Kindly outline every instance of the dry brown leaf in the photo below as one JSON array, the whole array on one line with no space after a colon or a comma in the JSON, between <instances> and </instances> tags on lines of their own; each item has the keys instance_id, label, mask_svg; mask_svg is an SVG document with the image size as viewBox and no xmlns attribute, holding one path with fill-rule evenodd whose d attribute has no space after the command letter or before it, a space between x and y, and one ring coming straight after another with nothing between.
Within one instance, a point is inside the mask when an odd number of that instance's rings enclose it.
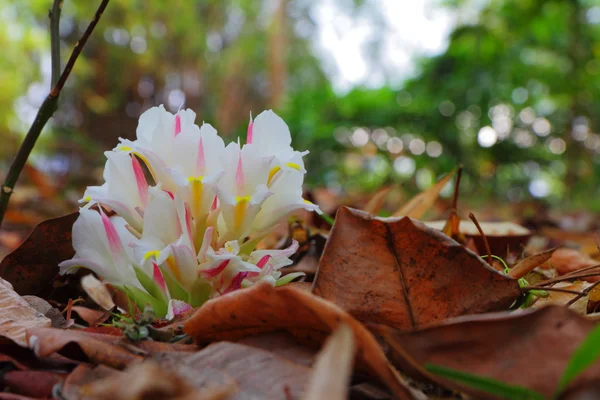
<instances>
[{"instance_id":1,"label":"dry brown leaf","mask_svg":"<svg viewBox=\"0 0 600 400\"><path fill-rule=\"evenodd\" d=\"M86 322L90 327L94 327L99 325L103 323L110 318L111 314L109 311L96 310L81 306L73 306L72 311L78 314L80 318Z\"/></svg>"},{"instance_id":2,"label":"dry brown leaf","mask_svg":"<svg viewBox=\"0 0 600 400\"><path fill-rule=\"evenodd\" d=\"M517 262L510 271L508 275L516 279L523 277L536 268L551 258L556 248L554 248L530 256Z\"/></svg>"},{"instance_id":3,"label":"dry brown leaf","mask_svg":"<svg viewBox=\"0 0 600 400\"><path fill-rule=\"evenodd\" d=\"M487 239L492 254L504 258L510 253L517 253L522 251L532 234L528 229L512 222L479 222L481 228ZM459 232L467 239L472 239L480 255L486 254L486 250L483 238L473 221L469 220L459 220ZM446 227L447 221L426 221L425 224L431 227L443 231Z\"/></svg>"},{"instance_id":4,"label":"dry brown leaf","mask_svg":"<svg viewBox=\"0 0 600 400\"><path fill-rule=\"evenodd\" d=\"M189 381L172 371L166 370L155 362L147 361L143 363L133 365L123 372L113 371L103 379L96 379L84 384L76 390L70 389L77 393L78 397L71 397L83 400L124 400L161 399L184 400L217 400L227 398L232 389L228 387L200 390L191 385Z\"/></svg>"},{"instance_id":5,"label":"dry brown leaf","mask_svg":"<svg viewBox=\"0 0 600 400\"><path fill-rule=\"evenodd\" d=\"M540 298L533 304L532 308L539 308L551 305L565 306L579 295L551 290L548 293L548 297ZM592 284L584 281L577 281L575 282L560 282L549 287L556 289L570 290L572 291L581 292ZM589 294L581 297L568 307L579 315L586 315L589 298Z\"/></svg>"},{"instance_id":6,"label":"dry brown leaf","mask_svg":"<svg viewBox=\"0 0 600 400\"><path fill-rule=\"evenodd\" d=\"M342 207L339 211L319 266L313 287L313 293L333 302L361 321L388 325L401 329L409 329L455 316L507 309L521 293L517 281L509 278L493 269L475 254L441 233L409 218L377 218L358 210Z\"/></svg>"},{"instance_id":7,"label":"dry brown leaf","mask_svg":"<svg viewBox=\"0 0 600 400\"><path fill-rule=\"evenodd\" d=\"M237 343L269 351L280 357L284 358L297 364L304 365L310 367L313 363L316 351L299 343L294 336L289 333L284 331L278 332L270 332L244 338L238 341Z\"/></svg>"},{"instance_id":8,"label":"dry brown leaf","mask_svg":"<svg viewBox=\"0 0 600 400\"><path fill-rule=\"evenodd\" d=\"M455 168L433 185L426 190L418 194L397 210L393 215L395 217L405 216L417 219L421 218L435 203L441 191L444 187L452 178L459 168Z\"/></svg>"},{"instance_id":9,"label":"dry brown leaf","mask_svg":"<svg viewBox=\"0 0 600 400\"><path fill-rule=\"evenodd\" d=\"M564 248L560 248L555 251L547 262L543 266L546 268L555 268L559 275L564 275L588 267L599 264L599 261L595 260L584 253L574 249ZM600 280L600 275L583 278L587 281L592 282ZM590 271L590 273L595 272L599 272L597 269L596 271Z\"/></svg>"},{"instance_id":10,"label":"dry brown leaf","mask_svg":"<svg viewBox=\"0 0 600 400\"><path fill-rule=\"evenodd\" d=\"M427 364L434 364L525 387L539 392L550 399L572 354L594 327L594 323L563 307L550 306L537 310L529 310L515 314L501 313L464 317L435 326L412 332L401 332L381 325L378 330L393 349L392 360L401 370L418 379L428 377L447 387L469 394L479 399L496 398L459 383L429 374L422 368ZM568 388L579 386L600 376L600 362L595 362L576 379Z\"/></svg>"},{"instance_id":11,"label":"dry brown leaf","mask_svg":"<svg viewBox=\"0 0 600 400\"><path fill-rule=\"evenodd\" d=\"M364 363L372 374L383 382L400 399L411 399L415 396L389 364L373 335L361 324L334 304L301 289L290 286L274 288L266 282L210 300L201 307L184 325L184 331L200 343L216 340L236 340L260 333L287 330L300 340L312 343L322 343L328 335L342 323L348 324L353 330L357 344L357 359Z\"/></svg>"},{"instance_id":12,"label":"dry brown leaf","mask_svg":"<svg viewBox=\"0 0 600 400\"><path fill-rule=\"evenodd\" d=\"M317 357L310 382L303 396L307 400L344 400L348 398L348 393L349 385L352 374L354 356L356 348L353 331L347 324L341 324L327 340L323 348Z\"/></svg>"},{"instance_id":13,"label":"dry brown leaf","mask_svg":"<svg viewBox=\"0 0 600 400\"><path fill-rule=\"evenodd\" d=\"M38 327L51 327L51 320L30 306L29 303L14 291L10 283L1 278L0 279L0 335L11 340L20 346L24 347L28 347L27 336L27 329Z\"/></svg>"},{"instance_id":14,"label":"dry brown leaf","mask_svg":"<svg viewBox=\"0 0 600 400\"><path fill-rule=\"evenodd\" d=\"M105 310L112 310L115 305L113 299L109 290L105 284L104 284L92 274L90 274L83 277L80 282L83 289L90 298L97 304Z\"/></svg>"},{"instance_id":15,"label":"dry brown leaf","mask_svg":"<svg viewBox=\"0 0 600 400\"><path fill-rule=\"evenodd\" d=\"M47 220L36 226L33 231L18 248L5 257L0 264L0 276L10 282L16 292L22 295L28 294L37 295L51 288L51 283L58 274L58 264L63 261L72 258L75 252L72 247L72 241L71 232L73 224L80 213L73 213L64 216Z\"/></svg>"},{"instance_id":16,"label":"dry brown leaf","mask_svg":"<svg viewBox=\"0 0 600 400\"><path fill-rule=\"evenodd\" d=\"M102 364L115 368L122 369L133 362L143 360L142 356L126 350L124 346L117 345L123 338L110 335L99 334L82 331L48 328L28 329L28 343L38 357L44 358L56 353L77 361L89 361L95 364Z\"/></svg>"},{"instance_id":17,"label":"dry brown leaf","mask_svg":"<svg viewBox=\"0 0 600 400\"><path fill-rule=\"evenodd\" d=\"M235 389L235 398L262 399L279 399L284 400L288 398L296 399L300 397L310 377L310 368L280 357L268 351L237 343L223 341L214 343L195 353L168 353L159 355L154 359L165 369L171 371L185 378L196 388L229 386Z\"/></svg>"},{"instance_id":18,"label":"dry brown leaf","mask_svg":"<svg viewBox=\"0 0 600 400\"><path fill-rule=\"evenodd\" d=\"M373 214L377 214L381 209L384 203L386 197L392 188L392 186L388 186L380 189L377 192L368 202L363 209L366 212Z\"/></svg>"}]
</instances>

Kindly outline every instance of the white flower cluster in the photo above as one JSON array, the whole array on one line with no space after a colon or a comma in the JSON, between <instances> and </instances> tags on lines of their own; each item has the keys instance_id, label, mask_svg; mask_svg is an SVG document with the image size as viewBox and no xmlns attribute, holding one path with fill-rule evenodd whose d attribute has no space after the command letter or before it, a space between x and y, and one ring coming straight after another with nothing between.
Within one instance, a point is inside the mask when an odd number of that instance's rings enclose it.
<instances>
[{"instance_id":1,"label":"white flower cluster","mask_svg":"<svg viewBox=\"0 0 600 400\"><path fill-rule=\"evenodd\" d=\"M114 150L105 152L107 159L102 186L88 187L82 200L85 204L73 228L74 258L59 264L63 274L80 267L91 269L106 282L124 291L140 306L150 303L159 315L171 314L201 304L209 298L263 281L277 285L289 282L299 275L291 273L282 278L279 268L291 264L289 258L297 249L297 242L283 250L254 250L256 245L283 217L296 210L303 209L320 212L317 206L302 198L302 187L305 171L302 157L309 152L296 152L291 146L290 132L284 121L272 111L265 111L249 122L246 145L233 142L226 146L213 127L207 123L199 127L194 123L195 113L188 109L173 115L160 106L148 110L140 117L135 141L123 140ZM147 182L145 168L152 177L153 185ZM114 215L108 216L103 207L114 211Z\"/></svg>"}]
</instances>

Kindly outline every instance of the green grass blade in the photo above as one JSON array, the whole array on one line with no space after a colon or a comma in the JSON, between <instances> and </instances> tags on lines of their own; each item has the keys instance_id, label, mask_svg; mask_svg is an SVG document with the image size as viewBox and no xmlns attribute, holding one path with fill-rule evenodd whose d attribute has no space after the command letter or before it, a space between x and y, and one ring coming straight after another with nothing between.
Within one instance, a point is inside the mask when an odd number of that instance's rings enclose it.
<instances>
[{"instance_id":1,"label":"green grass blade","mask_svg":"<svg viewBox=\"0 0 600 400\"><path fill-rule=\"evenodd\" d=\"M427 371L444 378L452 380L473 388L504 398L514 400L544 400L544 395L521 386L511 385L507 384L491 378L483 377L438 365L428 364L424 366Z\"/></svg>"},{"instance_id":2,"label":"green grass blade","mask_svg":"<svg viewBox=\"0 0 600 400\"><path fill-rule=\"evenodd\" d=\"M561 378L557 389L557 393L561 392L580 374L600 357L600 325L598 325L590 332L578 348L574 352L570 359L566 368Z\"/></svg>"}]
</instances>

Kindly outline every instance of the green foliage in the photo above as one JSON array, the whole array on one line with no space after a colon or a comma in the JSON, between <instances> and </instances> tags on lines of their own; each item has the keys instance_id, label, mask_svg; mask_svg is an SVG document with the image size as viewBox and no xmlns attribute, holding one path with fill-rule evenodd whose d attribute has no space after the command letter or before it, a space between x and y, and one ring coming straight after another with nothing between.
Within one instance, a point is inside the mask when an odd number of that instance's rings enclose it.
<instances>
[{"instance_id":1,"label":"green foliage","mask_svg":"<svg viewBox=\"0 0 600 400\"><path fill-rule=\"evenodd\" d=\"M429 364L425 366L427 371L445 378L464 384L468 386L497 396L502 398L514 400L543 400L544 398L541 394L523 387L514 385L510 385L496 380L475 375L444 367L437 365Z\"/></svg>"},{"instance_id":2,"label":"green foliage","mask_svg":"<svg viewBox=\"0 0 600 400\"><path fill-rule=\"evenodd\" d=\"M600 326L596 326L579 346L571 357L558 385L557 392L561 392L578 376L587 368L600 358Z\"/></svg>"},{"instance_id":3,"label":"green foliage","mask_svg":"<svg viewBox=\"0 0 600 400\"><path fill-rule=\"evenodd\" d=\"M542 395L526 388L514 385L510 385L494 379L480 376L441 366L432 364L426 364L425 369L430 372L437 375L498 396L509 399L544 399ZM600 358L600 326L597 326L591 331L575 351L571 357L560 380L554 397L558 397L576 378L595 362Z\"/></svg>"}]
</instances>

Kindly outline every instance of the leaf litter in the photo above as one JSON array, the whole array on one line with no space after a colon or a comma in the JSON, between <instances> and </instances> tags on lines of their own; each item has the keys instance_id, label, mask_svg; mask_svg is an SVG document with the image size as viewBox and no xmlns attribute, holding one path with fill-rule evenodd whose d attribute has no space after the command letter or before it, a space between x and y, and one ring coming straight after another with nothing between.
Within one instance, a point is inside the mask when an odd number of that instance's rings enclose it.
<instances>
[{"instance_id":1,"label":"leaf litter","mask_svg":"<svg viewBox=\"0 0 600 400\"><path fill-rule=\"evenodd\" d=\"M294 239L301 243L292 265L282 269L282 273L305 272L308 280L278 288L263 283L219 297L169 322L153 319L141 324L142 312L90 274L82 287L56 279L58 262L72 257L71 234L74 214L41 223L19 248L4 259L0 265L2 308L0 360L9 368L2 373L2 398L126 399L133 398L214 399L260 398L289 399L365 399L458 398L461 394L482 398L521 398L525 395L568 398L597 391L600 374L595 326L600 291L594 286L600 272L596 253L590 253L587 238L585 250L524 247L532 233L517 225L481 223L481 232L470 228L471 221L462 221L456 208L457 184L452 209L447 220L433 223L419 221L437 200L441 190L452 178L455 170L437 184L400 207L393 218L377 217L393 188L383 189L366 202L365 212L334 204L330 209L338 209L333 227L300 217L292 220L287 233L265 239L283 249ZM483 245L487 239L492 255L505 258L491 266ZM560 235L553 233L550 244L561 245Z\"/></svg>"}]
</instances>

